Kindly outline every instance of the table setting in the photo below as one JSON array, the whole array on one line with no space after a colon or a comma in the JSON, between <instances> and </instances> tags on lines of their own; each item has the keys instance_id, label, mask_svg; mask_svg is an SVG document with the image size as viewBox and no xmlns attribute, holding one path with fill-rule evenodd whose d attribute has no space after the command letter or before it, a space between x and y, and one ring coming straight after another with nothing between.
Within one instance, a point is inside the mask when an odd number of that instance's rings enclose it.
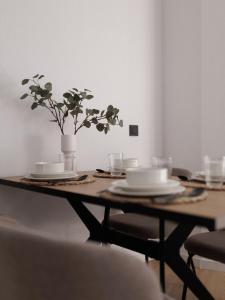
<instances>
[{"instance_id":1,"label":"table setting","mask_svg":"<svg viewBox=\"0 0 225 300\"><path fill-rule=\"evenodd\" d=\"M195 188L188 192L183 184L182 179L186 181L191 179L191 172L183 169L174 169L177 176L173 176L172 159L171 157L166 158L160 157L152 157L152 162L151 167L142 167L139 162L138 158L124 158L122 153L112 153L108 155L108 160L109 166L107 170L97 169L94 175L95 177L115 179L116 180L111 182L108 188L100 192L101 196L110 198L117 197L126 197L130 198L135 197L135 201L146 202L146 201L159 204L170 204L194 202L206 199L207 193L204 188Z\"/></svg>"},{"instance_id":2,"label":"table setting","mask_svg":"<svg viewBox=\"0 0 225 300\"><path fill-rule=\"evenodd\" d=\"M95 180L92 175L87 174L79 175L75 170L71 169L70 170L66 169L65 168L65 163L63 162L36 162L34 165L33 170L21 178L21 180L27 183L34 185L49 185L47 186L54 185L75 185L94 182Z\"/></svg>"}]
</instances>

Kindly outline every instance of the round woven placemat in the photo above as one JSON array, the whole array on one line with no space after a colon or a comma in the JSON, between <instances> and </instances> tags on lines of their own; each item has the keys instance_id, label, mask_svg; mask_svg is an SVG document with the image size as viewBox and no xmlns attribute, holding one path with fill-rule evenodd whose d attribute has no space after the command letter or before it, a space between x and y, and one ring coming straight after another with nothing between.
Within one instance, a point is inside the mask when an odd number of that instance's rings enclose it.
<instances>
[{"instance_id":1,"label":"round woven placemat","mask_svg":"<svg viewBox=\"0 0 225 300\"><path fill-rule=\"evenodd\" d=\"M85 179L80 181L69 179L71 180L64 180L66 179L59 180L55 180L49 181L45 180L41 181L37 181L32 179L23 178L20 180L27 183L27 184L40 186L44 185L45 186L52 186L69 185L77 185L90 183L95 182L95 180L92 175L87 175L89 176Z\"/></svg>"},{"instance_id":2,"label":"round woven placemat","mask_svg":"<svg viewBox=\"0 0 225 300\"><path fill-rule=\"evenodd\" d=\"M113 175L106 173L99 173L97 172L92 175L95 177L99 178L103 178L118 179L122 179L126 178L126 175L111 176Z\"/></svg>"},{"instance_id":3,"label":"round woven placemat","mask_svg":"<svg viewBox=\"0 0 225 300\"><path fill-rule=\"evenodd\" d=\"M224 185L220 188L214 187L216 188L211 188L207 186L205 182L191 181L181 181L181 185L185 187L196 188L202 188L208 190L221 191L225 191L225 185Z\"/></svg>"},{"instance_id":4,"label":"round woven placemat","mask_svg":"<svg viewBox=\"0 0 225 300\"><path fill-rule=\"evenodd\" d=\"M177 198L172 200L165 203L160 202L156 202L158 197L149 196L141 197L134 196L136 197L130 196L123 196L114 194L106 190L100 193L100 196L113 202L114 201L116 202L125 203L142 204L146 206L146 204L153 205L153 204L160 205L168 205L181 204L194 203L207 199L208 194L207 191L202 191L201 195L195 196L190 197L186 196L185 192L179 195L178 193Z\"/></svg>"}]
</instances>

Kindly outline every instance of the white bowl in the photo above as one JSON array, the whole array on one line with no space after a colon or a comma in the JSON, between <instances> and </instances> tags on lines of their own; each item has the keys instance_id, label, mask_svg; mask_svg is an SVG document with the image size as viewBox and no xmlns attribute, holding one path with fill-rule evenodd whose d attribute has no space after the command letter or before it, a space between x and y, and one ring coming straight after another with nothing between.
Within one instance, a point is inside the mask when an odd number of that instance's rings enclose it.
<instances>
[{"instance_id":1,"label":"white bowl","mask_svg":"<svg viewBox=\"0 0 225 300\"><path fill-rule=\"evenodd\" d=\"M166 169L157 169L143 168L139 168L137 169L127 170L127 181L128 185L143 186L164 184L168 182L168 170Z\"/></svg>"},{"instance_id":2,"label":"white bowl","mask_svg":"<svg viewBox=\"0 0 225 300\"><path fill-rule=\"evenodd\" d=\"M127 159L123 159L123 167L124 169L129 168L135 168L139 166L139 163L137 158L125 158Z\"/></svg>"},{"instance_id":3,"label":"white bowl","mask_svg":"<svg viewBox=\"0 0 225 300\"><path fill-rule=\"evenodd\" d=\"M35 172L38 173L51 174L60 173L64 172L64 163L52 163L42 162L39 162L35 163Z\"/></svg>"}]
</instances>

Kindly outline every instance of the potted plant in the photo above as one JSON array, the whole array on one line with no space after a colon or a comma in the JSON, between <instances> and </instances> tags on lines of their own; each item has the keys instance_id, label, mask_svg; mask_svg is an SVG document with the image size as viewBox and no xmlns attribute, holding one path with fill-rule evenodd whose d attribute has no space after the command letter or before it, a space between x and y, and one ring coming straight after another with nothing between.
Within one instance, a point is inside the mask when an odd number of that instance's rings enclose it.
<instances>
[{"instance_id":1,"label":"potted plant","mask_svg":"<svg viewBox=\"0 0 225 300\"><path fill-rule=\"evenodd\" d=\"M94 108L84 108L84 103L85 101L89 102L94 97L91 91L87 89L81 91L76 88L69 90L63 94L61 101L56 101L53 96L52 89L52 83L50 82L42 83L44 75L35 74L32 78L22 80L22 85L26 85L29 84L28 91L20 97L21 101L28 97L32 101L31 108L33 110L39 107L47 109L51 116L50 122L53 122L57 124L60 130L62 137L62 151L64 152L74 150L76 147L75 137L78 131L85 127L89 128L94 125L98 131L107 134L112 126L118 125L123 128L123 121L118 118L119 109L110 105L105 109L101 110ZM65 135L64 130L65 123L69 116L71 117L74 124L73 135Z\"/></svg>"}]
</instances>

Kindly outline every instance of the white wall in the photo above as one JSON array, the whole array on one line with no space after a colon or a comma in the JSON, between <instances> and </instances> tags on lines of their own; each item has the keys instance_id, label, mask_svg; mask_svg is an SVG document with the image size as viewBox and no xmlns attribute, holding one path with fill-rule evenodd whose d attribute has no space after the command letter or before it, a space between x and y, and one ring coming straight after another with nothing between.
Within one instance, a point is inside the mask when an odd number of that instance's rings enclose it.
<instances>
[{"instance_id":1,"label":"white wall","mask_svg":"<svg viewBox=\"0 0 225 300\"><path fill-rule=\"evenodd\" d=\"M222 0L217 0L213 1L207 0L202 2L202 154L208 154L214 156L218 156L225 155L225 141L224 137L225 119L225 21L224 17L225 11L225 2Z\"/></svg>"},{"instance_id":2,"label":"white wall","mask_svg":"<svg viewBox=\"0 0 225 300\"><path fill-rule=\"evenodd\" d=\"M194 170L198 170L200 166L201 150L201 0L163 0L163 15L163 35L164 77L164 83L163 87L164 95L164 134L165 138L164 143L164 154L172 156L174 160L174 164L179 167L185 167Z\"/></svg>"},{"instance_id":3,"label":"white wall","mask_svg":"<svg viewBox=\"0 0 225 300\"><path fill-rule=\"evenodd\" d=\"M24 0L19 1L9 0L0 0L0 7L0 123L0 172L1 176L23 174L30 170L35 161L56 159L60 150L60 133L56 125L48 122L49 114L42 110L31 111L29 101L20 101L19 97L24 93L24 88L20 86L21 79L43 72L52 83L57 97L70 87L87 88L93 90L96 100L92 104L98 108L105 108L109 103L120 108L120 115L125 125L123 129L114 127L106 137L95 130L84 130L78 135L79 153L79 169L92 169L106 166L106 153L114 151L122 151L128 156L138 156L142 165L147 165L152 154L160 154L162 143L161 110L161 0L69 0L65 1L45 0L36 1ZM45 197L26 192L15 191L0 186L0 211L16 215L24 222L49 229L51 225L55 228L55 221L58 220L58 232L68 233L69 227L73 229L73 213L64 200L51 197ZM128 124L139 124L140 137L128 137Z\"/></svg>"},{"instance_id":4,"label":"white wall","mask_svg":"<svg viewBox=\"0 0 225 300\"><path fill-rule=\"evenodd\" d=\"M164 61L164 113L165 155L173 155L176 165L183 166L193 170L200 170L202 157L207 154L216 157L220 156L225 154L225 140L223 137L223 129L225 125L225 41L224 37L225 33L225 21L224 17L225 9L225 2L222 0L163 0L164 15L163 19L164 43L163 51Z\"/></svg>"}]
</instances>

